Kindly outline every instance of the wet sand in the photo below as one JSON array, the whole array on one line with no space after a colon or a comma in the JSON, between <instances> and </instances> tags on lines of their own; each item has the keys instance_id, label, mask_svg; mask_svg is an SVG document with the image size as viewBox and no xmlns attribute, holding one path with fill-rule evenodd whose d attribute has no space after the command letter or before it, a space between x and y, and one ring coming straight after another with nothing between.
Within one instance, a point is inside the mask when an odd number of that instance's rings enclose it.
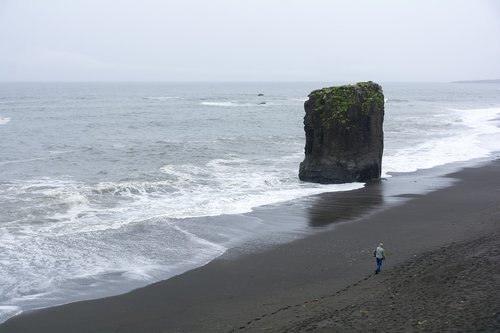
<instances>
[{"instance_id":1,"label":"wet sand","mask_svg":"<svg viewBox=\"0 0 500 333\"><path fill-rule=\"evenodd\" d=\"M301 332L345 332L372 331L376 332L433 331L499 331L499 284L500 160L496 160L484 166L471 168L449 175L455 182L452 186L423 195L411 189L420 186L416 177L395 179L371 184L364 189L348 193L323 195L306 213L311 227L324 226L324 231L295 241L249 253L234 255L230 253L203 266L170 279L118 296L70 304L26 313L11 319L0 326L0 332ZM380 241L384 242L388 254L380 275L374 275L373 248ZM283 209L266 211L270 218L282 218L290 213Z\"/></svg>"}]
</instances>

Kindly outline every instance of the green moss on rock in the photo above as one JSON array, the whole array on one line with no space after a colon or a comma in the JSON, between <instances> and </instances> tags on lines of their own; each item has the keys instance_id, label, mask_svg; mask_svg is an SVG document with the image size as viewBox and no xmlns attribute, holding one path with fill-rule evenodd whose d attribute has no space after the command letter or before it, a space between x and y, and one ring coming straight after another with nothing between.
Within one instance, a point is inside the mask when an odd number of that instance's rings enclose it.
<instances>
[{"instance_id":1,"label":"green moss on rock","mask_svg":"<svg viewBox=\"0 0 500 333\"><path fill-rule=\"evenodd\" d=\"M309 96L310 100L314 103L314 110L321 118L322 126L329 127L330 122L335 121L349 128L350 123L349 111L357 109L361 109L364 114L368 114L371 109L375 108L379 110L383 110L384 102L383 94L379 85L370 81L358 83L354 85L346 85L342 86L325 88L313 91Z\"/></svg>"}]
</instances>

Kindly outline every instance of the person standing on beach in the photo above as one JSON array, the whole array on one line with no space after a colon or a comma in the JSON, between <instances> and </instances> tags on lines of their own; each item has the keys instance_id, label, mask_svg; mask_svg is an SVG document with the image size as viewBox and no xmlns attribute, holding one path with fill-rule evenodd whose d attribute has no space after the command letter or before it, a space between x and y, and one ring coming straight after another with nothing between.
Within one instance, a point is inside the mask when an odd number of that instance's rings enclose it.
<instances>
[{"instance_id":1,"label":"person standing on beach","mask_svg":"<svg viewBox=\"0 0 500 333\"><path fill-rule=\"evenodd\" d=\"M376 267L375 274L377 274L381 271L381 267L382 263L385 258L384 248L383 247L383 243L380 243L378 247L374 250L374 256L376 259Z\"/></svg>"}]
</instances>

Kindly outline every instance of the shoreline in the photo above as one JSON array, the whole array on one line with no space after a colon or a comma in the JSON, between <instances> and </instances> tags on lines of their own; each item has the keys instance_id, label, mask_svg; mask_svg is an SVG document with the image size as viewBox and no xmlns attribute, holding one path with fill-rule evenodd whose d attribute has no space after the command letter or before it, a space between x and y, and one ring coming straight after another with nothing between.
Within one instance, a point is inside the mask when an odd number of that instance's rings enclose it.
<instances>
[{"instance_id":1,"label":"shoreline","mask_svg":"<svg viewBox=\"0 0 500 333\"><path fill-rule=\"evenodd\" d=\"M329 192L325 192L288 201L255 207L252 211L240 214L227 214L214 217L207 217L207 223L230 227L225 230L238 239L237 230L241 228L247 236L228 244L224 252L199 264L197 263L188 264L186 269L181 269L157 280L146 283L133 284L129 281L116 282L113 286L97 290L83 296L72 298L70 294L66 302L45 302L37 306L27 307L22 310L16 306L3 306L2 309L11 308L11 316L0 320L0 324L17 315L33 311L60 306L76 302L98 299L124 294L160 281L164 281L193 269L203 266L219 257L229 256L233 257L272 247L317 233L341 223L351 222L360 217L387 206L387 201L402 200L394 198L400 193L405 193L409 191L414 195L422 194L437 186L448 186L450 182L444 175L451 170L457 170L464 165L474 165L481 162L475 160L439 166L431 169L419 170L415 172L391 174L381 179L367 183L361 188L352 190ZM250 231L257 220L262 226L259 231ZM324 211L321 215L316 213L320 210ZM251 224L248 230L246 226L247 222ZM431 178L433 185L428 184ZM325 208L323 202L328 202Z\"/></svg>"},{"instance_id":2,"label":"shoreline","mask_svg":"<svg viewBox=\"0 0 500 333\"><path fill-rule=\"evenodd\" d=\"M113 332L119 327L124 331L155 332L159 331L174 332L230 331L245 326L242 331L253 329L244 325L261 314L272 313L288 304L300 304L305 300L323 297L327 291L340 290L370 276L372 268L371 249L379 240L386 244L390 259L384 265L383 270L389 270L419 254L453 242L459 242L478 237L498 227L491 219L498 207L499 173L499 159L478 167L469 167L446 177L456 178L452 185L429 193L404 195L405 189L392 197L405 200L394 206L383 200L388 197L382 182L348 195L350 199L342 212L332 212L332 200L347 196L345 192L319 195L320 199L307 212L311 227L324 226L327 222L334 227L288 243L280 244L251 253L225 254L205 265L177 276L119 296L68 304L24 313L10 319L0 326L0 332ZM332 218L337 217L339 221L353 220L345 217L361 206L367 207L366 214L358 216L355 221L347 223L332 223ZM280 207L271 212L266 210L260 214L274 214L267 218L279 218ZM474 223L474 217L485 215L481 223ZM410 180L409 187L419 186ZM385 209L375 209L381 204Z\"/></svg>"}]
</instances>

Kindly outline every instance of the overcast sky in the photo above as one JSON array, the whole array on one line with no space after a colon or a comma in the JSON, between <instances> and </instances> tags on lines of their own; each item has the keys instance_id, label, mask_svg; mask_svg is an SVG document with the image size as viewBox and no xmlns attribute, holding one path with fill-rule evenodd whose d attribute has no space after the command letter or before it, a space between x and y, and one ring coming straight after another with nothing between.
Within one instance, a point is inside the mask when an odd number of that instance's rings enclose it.
<instances>
[{"instance_id":1,"label":"overcast sky","mask_svg":"<svg viewBox=\"0 0 500 333\"><path fill-rule=\"evenodd\" d=\"M470 79L500 78L500 1L489 0L211 0L0 0L0 81L360 81L365 80L388 81L444 81Z\"/></svg>"}]
</instances>

